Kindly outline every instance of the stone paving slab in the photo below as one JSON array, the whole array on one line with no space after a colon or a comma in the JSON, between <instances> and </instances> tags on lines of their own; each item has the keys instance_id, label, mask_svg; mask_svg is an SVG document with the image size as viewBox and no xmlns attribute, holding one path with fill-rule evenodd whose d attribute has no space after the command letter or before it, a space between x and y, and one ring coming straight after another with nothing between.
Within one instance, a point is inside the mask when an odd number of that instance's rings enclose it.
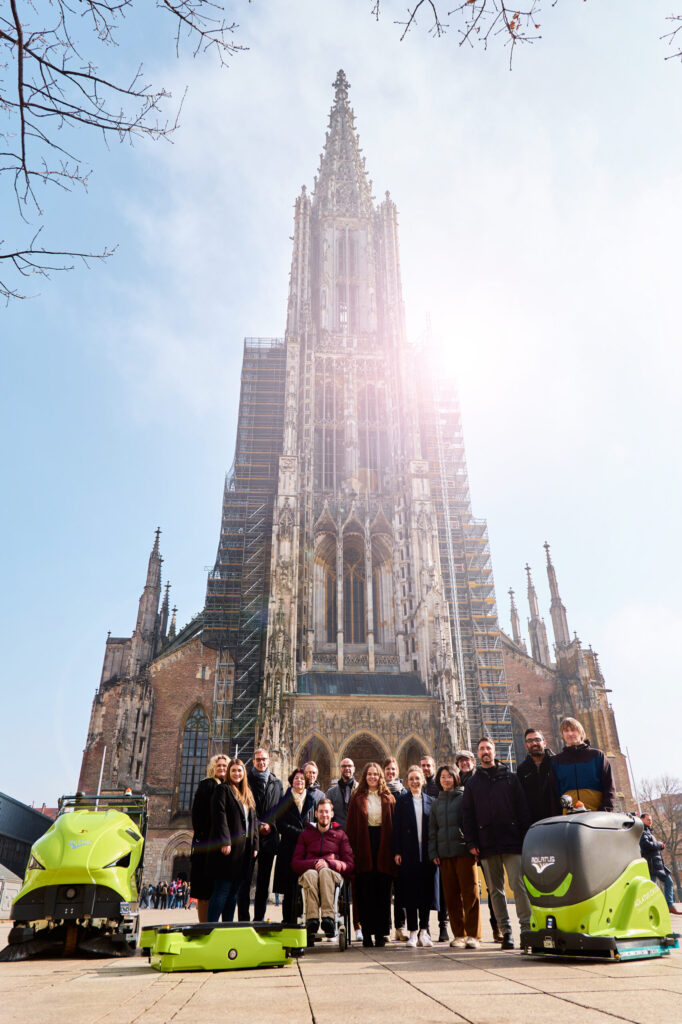
<instances>
[{"instance_id":1,"label":"stone paving slab","mask_svg":"<svg viewBox=\"0 0 682 1024\"><path fill-rule=\"evenodd\" d=\"M97 960L39 960L0 965L0 1015L4 1024L116 1024L324 1024L383 1024L394 1021L412 1021L422 1024L682 1024L682 951L661 959L621 964L530 960L516 951L502 952L484 930L484 941L479 951L457 951L439 943L431 949L408 950L404 944L391 943L385 949L366 949L355 943L342 955L333 942L323 942L289 967L258 970L163 975L153 970L144 958ZM192 921L194 916L168 912L146 912L146 923ZM8 927L0 927L0 947L4 945Z\"/></svg>"}]
</instances>

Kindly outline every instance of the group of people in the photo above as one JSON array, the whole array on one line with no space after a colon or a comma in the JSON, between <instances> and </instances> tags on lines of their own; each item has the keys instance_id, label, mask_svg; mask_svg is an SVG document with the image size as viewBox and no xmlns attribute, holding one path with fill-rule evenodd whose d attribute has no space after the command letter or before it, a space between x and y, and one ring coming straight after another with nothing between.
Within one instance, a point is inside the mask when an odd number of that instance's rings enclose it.
<instances>
[{"instance_id":1,"label":"group of people","mask_svg":"<svg viewBox=\"0 0 682 1024\"><path fill-rule=\"evenodd\" d=\"M145 908L164 909L188 908L190 904L190 888L186 879L179 878L170 882L162 881L155 885L144 885L140 892L140 905Z\"/></svg>"},{"instance_id":2,"label":"group of people","mask_svg":"<svg viewBox=\"0 0 682 1024\"><path fill-rule=\"evenodd\" d=\"M334 892L344 880L351 880L355 936L366 946L384 946L391 936L391 905L393 901L393 938L412 947L434 945L428 928L431 910L439 910L439 941L447 941L449 920L454 948L478 948L482 935L477 863L481 864L486 881L494 936L506 950L515 948L503 882L506 869L522 931L530 926L530 907L521 869L521 849L525 833L532 823L561 812L564 795L591 810L613 810L615 794L609 761L602 752L590 746L580 723L569 717L561 723L563 752L553 755L539 730L528 729L524 738L528 756L515 773L495 757L495 744L486 736L479 741L477 751L458 751L453 764L436 765L429 755L408 768L403 786L395 759L366 763L358 779L351 758L342 759L339 780L326 792L319 786L317 765L312 760L290 772L287 791L270 770L268 750L257 749L249 769L237 758L214 756L193 802L192 896L196 898L200 921L250 920L250 894L255 870L254 921L264 920L274 863L273 891L283 896L283 921L296 921L299 890L303 891L306 925L310 934L320 929L331 938L335 933Z\"/></svg>"}]
</instances>

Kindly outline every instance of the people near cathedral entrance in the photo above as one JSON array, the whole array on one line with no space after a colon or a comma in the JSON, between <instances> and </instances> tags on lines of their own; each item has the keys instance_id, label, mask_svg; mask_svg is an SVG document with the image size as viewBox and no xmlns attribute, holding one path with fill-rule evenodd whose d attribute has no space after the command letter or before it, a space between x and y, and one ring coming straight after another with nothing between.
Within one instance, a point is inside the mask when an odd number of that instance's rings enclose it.
<instances>
[{"instance_id":1,"label":"people near cathedral entrance","mask_svg":"<svg viewBox=\"0 0 682 1024\"><path fill-rule=\"evenodd\" d=\"M325 797L325 793L318 783L318 778L319 770L315 761L307 761L303 766L306 782L306 787L313 797L316 805Z\"/></svg>"},{"instance_id":2,"label":"people near cathedral entrance","mask_svg":"<svg viewBox=\"0 0 682 1024\"><path fill-rule=\"evenodd\" d=\"M397 883L397 879L393 878L393 909L394 929L393 936L396 941L407 941L409 936L406 927L406 914L405 909L400 903ZM398 762L393 758L387 758L382 766L387 787L396 799L407 792L399 776Z\"/></svg>"},{"instance_id":3,"label":"people near cathedral entrance","mask_svg":"<svg viewBox=\"0 0 682 1024\"><path fill-rule=\"evenodd\" d=\"M213 792L226 780L228 768L228 757L223 754L217 754L210 758L207 769L207 776L199 783L192 802L192 819L193 835L190 860L190 891L192 898L197 899L198 922L203 923L208 920L208 906L213 888L213 860L210 853L211 809Z\"/></svg>"},{"instance_id":4,"label":"people near cathedral entrance","mask_svg":"<svg viewBox=\"0 0 682 1024\"><path fill-rule=\"evenodd\" d=\"M470 777L474 774L476 767L476 758L473 752L468 750L461 750L456 753L455 760L455 766L459 772L460 782L462 786L466 785Z\"/></svg>"},{"instance_id":5,"label":"people near cathedral entrance","mask_svg":"<svg viewBox=\"0 0 682 1024\"><path fill-rule=\"evenodd\" d=\"M505 891L504 875L506 870L515 901L515 909L523 931L530 927L530 905L521 870L521 855L523 840L529 825L528 808L520 781L505 764L495 759L495 744L485 736L479 741L477 750L480 766L466 784L462 804L463 833L468 850L475 857L480 859L499 929L502 935L502 949L514 949L511 925Z\"/></svg>"},{"instance_id":6,"label":"people near cathedral entrance","mask_svg":"<svg viewBox=\"0 0 682 1024\"><path fill-rule=\"evenodd\" d=\"M291 864L298 839L306 824L314 820L315 800L306 788L305 774L302 768L295 768L288 777L289 786L276 816L276 824L279 836L279 843L275 865L273 890L283 895L282 912L282 920L287 923L295 922L297 918L298 875L293 871Z\"/></svg>"},{"instance_id":7,"label":"people near cathedral entrance","mask_svg":"<svg viewBox=\"0 0 682 1024\"><path fill-rule=\"evenodd\" d=\"M383 771L377 762L370 762L364 767L358 787L351 799L347 820L347 832L355 858L354 888L358 914L362 926L363 946L384 946L390 933L390 904L392 880L395 873L392 854L393 818L395 801L386 784Z\"/></svg>"},{"instance_id":8,"label":"people near cathedral entrance","mask_svg":"<svg viewBox=\"0 0 682 1024\"><path fill-rule=\"evenodd\" d=\"M462 830L462 801L464 792L457 770L449 764L438 768L436 780L440 788L440 792L431 809L429 820L429 857L440 870L442 889L448 912L453 936L450 945L455 948L479 948L481 933L480 906L476 860L467 850Z\"/></svg>"},{"instance_id":9,"label":"people near cathedral entrance","mask_svg":"<svg viewBox=\"0 0 682 1024\"><path fill-rule=\"evenodd\" d=\"M275 816L283 798L283 787L281 782L271 771L268 751L259 747L253 754L253 764L247 775L247 781L255 801L259 835L259 848L257 861L252 861L252 870L244 879L240 888L238 899L238 917L240 921L250 921L250 895L252 876L255 870L256 878L253 921L263 921L268 899L273 863L276 857L279 838L275 821Z\"/></svg>"},{"instance_id":10,"label":"people near cathedral entrance","mask_svg":"<svg viewBox=\"0 0 682 1024\"><path fill-rule=\"evenodd\" d=\"M567 795L571 797L574 806L581 802L587 810L614 811L615 790L610 762L601 750L590 746L582 724L574 718L568 717L562 720L560 727L561 738L564 744L563 750L553 757L551 764L553 808L555 814L562 814L561 796Z\"/></svg>"},{"instance_id":11,"label":"people near cathedral entrance","mask_svg":"<svg viewBox=\"0 0 682 1024\"><path fill-rule=\"evenodd\" d=\"M292 869L298 876L303 893L306 926L309 937L317 933L320 925L327 938L333 938L336 932L334 906L334 889L353 873L354 858L348 836L333 820L333 806L330 799L324 796L314 809L315 821L306 824L299 836L291 863Z\"/></svg>"},{"instance_id":12,"label":"people near cathedral entrance","mask_svg":"<svg viewBox=\"0 0 682 1024\"><path fill-rule=\"evenodd\" d=\"M527 756L517 769L517 775L522 786L527 801L531 824L553 815L555 803L553 795L551 772L551 760L553 753L547 746L543 734L534 728L528 728L525 732L524 740Z\"/></svg>"},{"instance_id":13,"label":"people near cathedral entrance","mask_svg":"<svg viewBox=\"0 0 682 1024\"><path fill-rule=\"evenodd\" d=\"M670 912L677 915L682 914L682 910L678 909L675 904L674 883L670 872L663 861L662 852L666 844L655 838L652 828L653 824L652 817L648 812L643 812L641 818L644 828L639 842L641 855L647 862L651 879L662 886L666 902Z\"/></svg>"},{"instance_id":14,"label":"people near cathedral entrance","mask_svg":"<svg viewBox=\"0 0 682 1024\"><path fill-rule=\"evenodd\" d=\"M208 909L208 921L233 922L240 884L251 871L252 863L258 852L259 838L254 798L247 782L245 766L241 760L233 759L229 762L226 781L215 788L211 801L211 835L214 882Z\"/></svg>"},{"instance_id":15,"label":"people near cathedral entrance","mask_svg":"<svg viewBox=\"0 0 682 1024\"><path fill-rule=\"evenodd\" d=\"M346 757L340 763L340 776L337 782L327 791L327 795L332 801L334 809L334 820L341 828L345 829L349 803L353 794L358 787L358 783L354 776L355 766L353 760Z\"/></svg>"},{"instance_id":16,"label":"people near cathedral entrance","mask_svg":"<svg viewBox=\"0 0 682 1024\"><path fill-rule=\"evenodd\" d=\"M420 766L425 778L424 788L424 792L428 795L434 798L438 797L440 789L436 779L436 765L433 757L426 755L422 755L420 762ZM440 887L438 904L439 904L438 922L439 926L439 931L438 942L447 942L449 938L447 927L448 923L448 911L442 888L442 879L439 883Z\"/></svg>"},{"instance_id":17,"label":"people near cathedral entrance","mask_svg":"<svg viewBox=\"0 0 682 1024\"><path fill-rule=\"evenodd\" d=\"M437 870L428 853L429 817L435 799L424 791L425 778L422 769L415 764L408 769L406 780L408 792L396 800L393 836L393 848L394 860L398 870L398 887L400 902L406 909L408 934L407 947L428 947L433 945L429 932L429 919L431 910L437 902L434 898L438 891Z\"/></svg>"}]
</instances>

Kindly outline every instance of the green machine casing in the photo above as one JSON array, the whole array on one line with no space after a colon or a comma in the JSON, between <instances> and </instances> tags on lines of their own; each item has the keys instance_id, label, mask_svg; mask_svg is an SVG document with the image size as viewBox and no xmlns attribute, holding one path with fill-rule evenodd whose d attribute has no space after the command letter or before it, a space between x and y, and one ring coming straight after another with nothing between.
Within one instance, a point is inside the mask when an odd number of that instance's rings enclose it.
<instances>
[{"instance_id":1,"label":"green machine casing","mask_svg":"<svg viewBox=\"0 0 682 1024\"><path fill-rule=\"evenodd\" d=\"M141 948L148 953L151 966L162 972L189 971L213 971L290 965L294 958L303 955L307 942L306 929L296 925L245 922L232 924L213 923L186 925L165 925L143 928L139 943Z\"/></svg>"}]
</instances>

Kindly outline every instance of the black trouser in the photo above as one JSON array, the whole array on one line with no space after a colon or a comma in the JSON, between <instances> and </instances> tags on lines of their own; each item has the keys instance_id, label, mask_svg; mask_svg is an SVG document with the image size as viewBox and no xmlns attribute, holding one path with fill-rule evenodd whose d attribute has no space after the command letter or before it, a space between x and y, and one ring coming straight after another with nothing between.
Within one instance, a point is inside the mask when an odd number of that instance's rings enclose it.
<instances>
[{"instance_id":1,"label":"black trouser","mask_svg":"<svg viewBox=\"0 0 682 1024\"><path fill-rule=\"evenodd\" d=\"M297 922L298 918L297 909L298 901L298 897L301 890L296 877L283 894L282 909L282 922L291 924Z\"/></svg>"},{"instance_id":2,"label":"black trouser","mask_svg":"<svg viewBox=\"0 0 682 1024\"><path fill-rule=\"evenodd\" d=\"M369 838L372 861L372 871L357 874L354 883L359 917L365 941L373 936L381 941L390 931L390 905L392 877L377 870L378 853L381 835L381 826L369 826Z\"/></svg>"},{"instance_id":3,"label":"black trouser","mask_svg":"<svg viewBox=\"0 0 682 1024\"><path fill-rule=\"evenodd\" d=\"M250 870L240 885L238 900L238 921L250 921L250 889L254 870L257 872L254 900L254 921L263 921L267 905L272 867L276 854L268 849L260 850L258 857L253 860Z\"/></svg>"},{"instance_id":4,"label":"black trouser","mask_svg":"<svg viewBox=\"0 0 682 1024\"><path fill-rule=\"evenodd\" d=\"M406 911L407 925L408 931L413 932L419 930L429 931L430 906L423 906L418 908L414 907L408 907Z\"/></svg>"}]
</instances>

